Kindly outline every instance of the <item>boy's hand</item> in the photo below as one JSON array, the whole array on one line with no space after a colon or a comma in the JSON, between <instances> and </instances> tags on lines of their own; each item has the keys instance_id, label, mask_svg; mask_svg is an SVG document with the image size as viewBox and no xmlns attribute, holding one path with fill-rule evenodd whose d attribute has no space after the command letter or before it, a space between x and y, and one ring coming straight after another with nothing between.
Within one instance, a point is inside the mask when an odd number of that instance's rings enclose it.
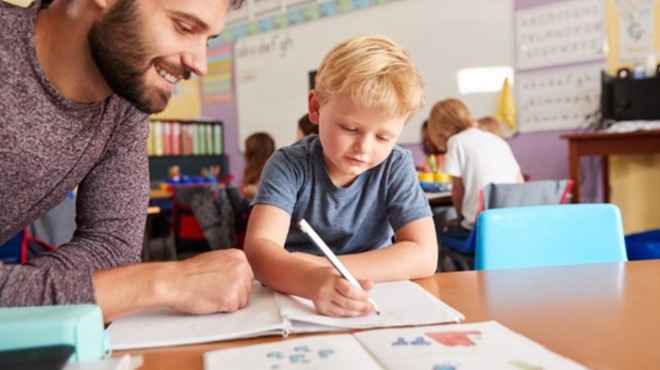
<instances>
[{"instance_id":1,"label":"boy's hand","mask_svg":"<svg viewBox=\"0 0 660 370\"><path fill-rule=\"evenodd\" d=\"M366 315L374 311L374 307L369 301L369 296L368 291L374 284L370 281L360 281L364 291L352 285L338 274L334 268L330 267L324 267L316 270L314 274L310 277L310 286L312 289L310 296L315 306L317 311L321 314L333 317L353 317Z\"/></svg>"}]
</instances>

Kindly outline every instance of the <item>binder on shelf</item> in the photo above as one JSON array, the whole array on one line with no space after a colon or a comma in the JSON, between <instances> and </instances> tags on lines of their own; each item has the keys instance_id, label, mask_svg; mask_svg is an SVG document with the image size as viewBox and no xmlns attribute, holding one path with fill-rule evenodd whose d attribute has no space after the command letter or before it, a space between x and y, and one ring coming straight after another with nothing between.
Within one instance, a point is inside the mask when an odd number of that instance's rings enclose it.
<instances>
[{"instance_id":1,"label":"binder on shelf","mask_svg":"<svg viewBox=\"0 0 660 370\"><path fill-rule=\"evenodd\" d=\"M214 154L218 155L223 153L223 144L222 127L220 124L216 124L214 125L213 126L213 134Z\"/></svg>"},{"instance_id":2,"label":"binder on shelf","mask_svg":"<svg viewBox=\"0 0 660 370\"><path fill-rule=\"evenodd\" d=\"M171 147L171 154L174 155L180 155L182 154L181 147L181 123L179 122L171 122L172 126Z\"/></svg>"}]
</instances>

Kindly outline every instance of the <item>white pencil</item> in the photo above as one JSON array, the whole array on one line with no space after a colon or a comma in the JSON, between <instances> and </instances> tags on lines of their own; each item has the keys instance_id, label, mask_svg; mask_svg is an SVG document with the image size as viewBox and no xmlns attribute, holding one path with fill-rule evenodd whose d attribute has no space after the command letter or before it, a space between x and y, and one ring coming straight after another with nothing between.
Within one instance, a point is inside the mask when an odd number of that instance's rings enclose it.
<instances>
[{"instance_id":1,"label":"white pencil","mask_svg":"<svg viewBox=\"0 0 660 370\"><path fill-rule=\"evenodd\" d=\"M306 234L311 240L323 253L344 279L356 287L362 290L363 288L357 280L340 261L337 257L327 245L314 230L306 220L302 219L297 223L302 232ZM373 304L376 314L381 315L376 304L370 297L369 301Z\"/></svg>"}]
</instances>

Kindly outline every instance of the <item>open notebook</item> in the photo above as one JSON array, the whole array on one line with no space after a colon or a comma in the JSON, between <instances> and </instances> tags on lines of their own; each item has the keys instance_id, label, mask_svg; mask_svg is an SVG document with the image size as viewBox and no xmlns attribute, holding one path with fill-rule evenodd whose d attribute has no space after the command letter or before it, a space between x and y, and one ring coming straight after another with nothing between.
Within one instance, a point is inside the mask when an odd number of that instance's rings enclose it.
<instances>
[{"instance_id":1,"label":"open notebook","mask_svg":"<svg viewBox=\"0 0 660 370\"><path fill-rule=\"evenodd\" d=\"M313 336L235 348L229 348L204 353L205 370L238 369L273 369L322 370L347 369L380 370L419 369L429 370L534 369L556 369L569 370L585 368L569 359L555 354L537 343L508 329L495 321L479 323L416 327L412 328L371 330L348 334Z\"/></svg>"},{"instance_id":2,"label":"open notebook","mask_svg":"<svg viewBox=\"0 0 660 370\"><path fill-rule=\"evenodd\" d=\"M319 332L355 329L448 323L463 320L464 316L435 297L416 284L409 281L376 283L370 291L370 295L379 307L380 315L373 314L355 318L334 318L317 314L311 301L275 292L255 282L249 305L244 309L229 314L189 315L166 309L148 311L113 322L108 329L112 349L117 350L169 346L227 340L272 335L287 335L291 333Z\"/></svg>"}]
</instances>

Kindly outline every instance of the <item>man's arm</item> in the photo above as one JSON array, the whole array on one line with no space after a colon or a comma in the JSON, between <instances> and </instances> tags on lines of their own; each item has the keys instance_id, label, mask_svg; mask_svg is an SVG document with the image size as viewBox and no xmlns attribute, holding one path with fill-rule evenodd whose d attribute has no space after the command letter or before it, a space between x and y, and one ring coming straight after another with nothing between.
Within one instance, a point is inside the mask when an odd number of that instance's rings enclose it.
<instances>
[{"instance_id":1,"label":"man's arm","mask_svg":"<svg viewBox=\"0 0 660 370\"><path fill-rule=\"evenodd\" d=\"M252 289L253 274L243 252L236 249L230 249L205 253L180 262L149 263L126 266L93 272L93 281L97 302L103 313L106 322L147 309L159 307L169 307L186 313L201 314L220 312L232 312L245 307Z\"/></svg>"}]
</instances>

